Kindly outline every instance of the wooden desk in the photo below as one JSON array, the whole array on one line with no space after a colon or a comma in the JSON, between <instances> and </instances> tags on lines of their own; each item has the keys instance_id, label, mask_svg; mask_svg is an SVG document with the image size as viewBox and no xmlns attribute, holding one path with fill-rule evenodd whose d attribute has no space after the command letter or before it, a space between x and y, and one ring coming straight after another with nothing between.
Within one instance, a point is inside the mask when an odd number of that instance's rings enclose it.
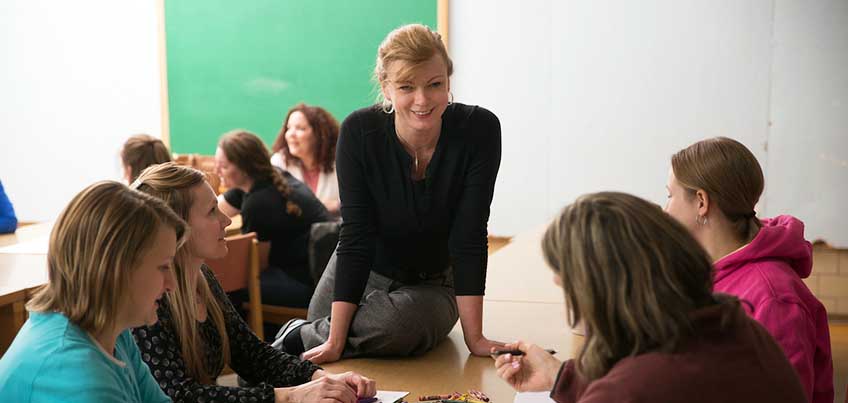
<instances>
[{"instance_id":1,"label":"wooden desk","mask_svg":"<svg viewBox=\"0 0 848 403\"><path fill-rule=\"evenodd\" d=\"M16 232L12 234L4 234L0 235L0 247L6 246L28 241L36 240L40 238L49 237L51 231L54 223L52 222L39 223L18 228Z\"/></svg>"},{"instance_id":2,"label":"wooden desk","mask_svg":"<svg viewBox=\"0 0 848 403\"><path fill-rule=\"evenodd\" d=\"M545 227L541 226L513 238L511 243L489 257L486 294L484 298L484 334L491 339L506 342L525 340L557 351L556 357L563 360L573 357L584 339L573 334L567 325L562 290L553 283L553 274L542 258L540 243ZM482 390L496 403L512 403L515 391L498 377L491 358L471 356L464 342L460 325L458 322L447 339L434 350L419 357L383 359L351 359L323 365L327 369L334 372L357 371L376 380L379 389L410 391L407 401L416 402L419 395L443 394L456 391L462 393L472 389Z\"/></svg>"},{"instance_id":3,"label":"wooden desk","mask_svg":"<svg viewBox=\"0 0 848 403\"><path fill-rule=\"evenodd\" d=\"M33 291L39 286L46 283L48 278L46 264L46 248L40 253L0 253L0 357L4 353L27 318L25 303L30 298ZM0 236L0 247L14 245L24 242L44 240L45 244L54 223L50 222L20 228L15 234L8 234Z\"/></svg>"},{"instance_id":4,"label":"wooden desk","mask_svg":"<svg viewBox=\"0 0 848 403\"><path fill-rule=\"evenodd\" d=\"M492 254L489 258L485 300L497 301L538 302L564 304L564 297L562 289L553 283L554 273L547 265L542 254L541 241L547 224L515 236L508 245Z\"/></svg>"},{"instance_id":5,"label":"wooden desk","mask_svg":"<svg viewBox=\"0 0 848 403\"><path fill-rule=\"evenodd\" d=\"M561 290L552 283L552 274L542 260L539 242L544 228L540 228L515 237L511 243L490 257L486 296L484 300L484 331L487 337L507 342L523 339L558 351L557 358L563 360L571 357L581 338L572 334L565 321L565 311ZM414 403L419 395L467 391L471 389L482 390L491 397L494 403L511 403L516 393L498 377L491 358L471 356L464 343L459 322L450 333L449 338L432 351L419 357L382 359L349 359L323 366L333 372L355 370L377 380L379 389L410 391L409 401ZM47 281L46 254L18 254L0 253L0 352L4 352L26 318L24 303L33 289ZM52 222L23 228L15 235L0 236L0 247L49 236ZM236 225L240 228L241 222L239 216L227 230Z\"/></svg>"},{"instance_id":6,"label":"wooden desk","mask_svg":"<svg viewBox=\"0 0 848 403\"><path fill-rule=\"evenodd\" d=\"M515 394L514 390L497 376L493 358L471 356L464 342L459 322L445 341L435 349L419 357L382 359L366 358L345 360L321 366L332 372L356 371L377 381L378 389L410 391L410 396L405 400L416 403L419 395L440 394L455 392L465 393L470 389L482 390L496 403L512 403ZM557 351L556 357L563 360L571 357L576 338L565 325L564 306L560 304L545 303L484 301L484 330L487 337L502 341L526 340Z\"/></svg>"}]
</instances>

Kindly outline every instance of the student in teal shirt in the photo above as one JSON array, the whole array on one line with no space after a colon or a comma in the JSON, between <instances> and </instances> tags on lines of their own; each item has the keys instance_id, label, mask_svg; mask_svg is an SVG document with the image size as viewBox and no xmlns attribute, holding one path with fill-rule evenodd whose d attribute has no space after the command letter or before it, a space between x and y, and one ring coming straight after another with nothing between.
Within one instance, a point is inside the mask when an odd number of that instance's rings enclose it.
<instances>
[{"instance_id":1,"label":"student in teal shirt","mask_svg":"<svg viewBox=\"0 0 848 403\"><path fill-rule=\"evenodd\" d=\"M115 182L100 182L86 188L73 199L58 218L51 234L47 256L49 280L27 305L30 316L6 353L0 360L0 395L3 401L22 403L39 402L170 402L144 364L128 328L156 323L157 300L175 285L171 268L176 249L182 242L186 224L162 201Z\"/></svg>"}]
</instances>

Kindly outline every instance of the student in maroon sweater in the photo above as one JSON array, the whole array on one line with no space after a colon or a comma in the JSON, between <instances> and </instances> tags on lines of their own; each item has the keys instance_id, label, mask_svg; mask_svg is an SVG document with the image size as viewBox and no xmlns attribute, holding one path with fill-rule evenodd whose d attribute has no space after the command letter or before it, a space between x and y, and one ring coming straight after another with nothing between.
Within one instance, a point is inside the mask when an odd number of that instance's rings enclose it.
<instances>
[{"instance_id":1,"label":"student in maroon sweater","mask_svg":"<svg viewBox=\"0 0 848 403\"><path fill-rule=\"evenodd\" d=\"M519 342L506 346L524 352L521 356L502 355L496 359L497 373L519 391L549 391L556 402L662 402L683 401L695 403L738 402L806 402L806 397L797 377L782 351L765 329L746 315L735 297L712 293L712 269L708 255L681 225L655 205L631 195L620 193L597 193L584 196L566 208L547 230L542 243L544 255L565 295L569 325L582 324L586 331L585 343L576 358L562 363L535 345Z\"/></svg>"}]
</instances>

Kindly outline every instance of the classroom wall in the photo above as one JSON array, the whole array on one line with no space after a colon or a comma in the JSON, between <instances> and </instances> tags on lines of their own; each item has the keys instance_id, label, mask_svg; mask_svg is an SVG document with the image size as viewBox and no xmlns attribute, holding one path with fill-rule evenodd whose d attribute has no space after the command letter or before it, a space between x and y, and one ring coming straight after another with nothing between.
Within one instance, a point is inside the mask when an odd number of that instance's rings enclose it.
<instances>
[{"instance_id":1,"label":"classroom wall","mask_svg":"<svg viewBox=\"0 0 848 403\"><path fill-rule=\"evenodd\" d=\"M807 2L780 0L776 3L774 25L770 133L766 198L770 201L769 212L790 212L804 218L807 234L842 248L848 248L848 215L844 209L848 198L848 73L848 1L838 0ZM848 297L848 282L844 288ZM848 300L844 310L848 314Z\"/></svg>"},{"instance_id":2,"label":"classroom wall","mask_svg":"<svg viewBox=\"0 0 848 403\"><path fill-rule=\"evenodd\" d=\"M767 171L766 195L759 207L763 216L786 210L804 218L813 239L828 225L848 229L848 215L839 212L838 202L846 199L848 137L845 133L848 77L840 72L848 62L848 3L835 0L817 2L813 8L786 1L646 1L642 2L529 0L525 1L450 1L450 48L457 68L451 85L456 101L482 105L497 113L503 126L503 159L491 215L490 233L511 236L546 221L567 202L585 192L612 189L629 191L663 204L669 154L701 138L716 135L735 136L753 150ZM105 0L86 0L69 4L45 1L8 0L0 3L0 56L0 88L13 95L0 100L2 144L0 151L0 175L23 221L52 219L77 190L97 179L121 177L117 151L127 135L144 131L158 136L161 124L155 2L133 2L117 5ZM796 167L815 169L816 175L798 176Z\"/></svg>"},{"instance_id":3,"label":"classroom wall","mask_svg":"<svg viewBox=\"0 0 848 403\"><path fill-rule=\"evenodd\" d=\"M848 217L836 205L848 197L848 153L847 116L848 77L842 72L848 62L848 3L836 0L807 3L768 0L748 1L573 1L533 0L522 2L494 0L450 2L450 46L456 69L451 85L457 101L486 106L500 117L503 130L503 158L492 209L490 233L510 236L547 221L563 206L583 193L605 190L626 190L664 205L669 155L699 139L720 135L737 138L753 151L766 171L766 190L758 207L761 217L789 211L807 221L807 235L848 248Z\"/></svg>"},{"instance_id":4,"label":"classroom wall","mask_svg":"<svg viewBox=\"0 0 848 403\"><path fill-rule=\"evenodd\" d=\"M71 198L86 185L101 179L120 179L121 173L118 151L128 135L144 132L159 136L161 122L156 8L154 1L117 2L108 0L85 0L70 2L42 0L2 0L0 5L0 87L4 95L0 100L0 177L21 221L37 221L54 219Z\"/></svg>"}]
</instances>

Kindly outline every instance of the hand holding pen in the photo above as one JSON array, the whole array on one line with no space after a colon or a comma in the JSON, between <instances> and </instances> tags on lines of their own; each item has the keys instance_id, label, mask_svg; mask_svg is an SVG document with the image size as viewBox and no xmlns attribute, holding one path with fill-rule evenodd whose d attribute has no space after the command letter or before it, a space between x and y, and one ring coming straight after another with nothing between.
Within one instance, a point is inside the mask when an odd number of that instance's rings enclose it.
<instances>
[{"instance_id":1,"label":"hand holding pen","mask_svg":"<svg viewBox=\"0 0 848 403\"><path fill-rule=\"evenodd\" d=\"M556 352L552 350L546 350L534 344L519 341L515 343L507 344L503 350L492 349L491 353L495 360L495 365L498 376L505 380L515 389L520 392L529 391L548 391L552 389L562 363L552 355Z\"/></svg>"}]
</instances>

